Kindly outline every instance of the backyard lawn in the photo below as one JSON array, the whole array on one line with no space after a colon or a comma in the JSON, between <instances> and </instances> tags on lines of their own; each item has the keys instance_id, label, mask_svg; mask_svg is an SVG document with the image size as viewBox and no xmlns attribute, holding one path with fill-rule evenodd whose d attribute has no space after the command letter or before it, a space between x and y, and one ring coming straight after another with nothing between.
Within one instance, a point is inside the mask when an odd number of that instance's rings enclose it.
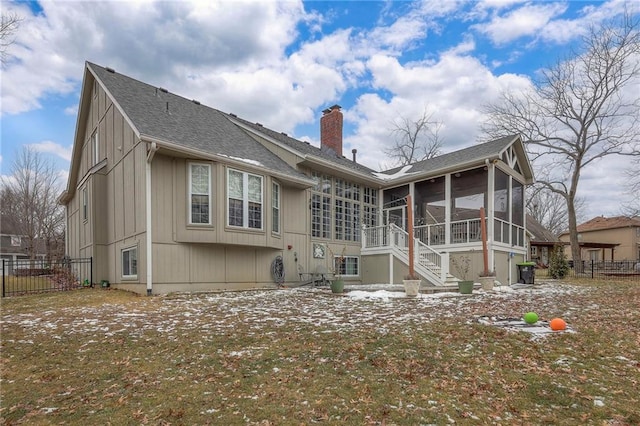
<instances>
[{"instance_id":1,"label":"backyard lawn","mask_svg":"<svg viewBox=\"0 0 640 426\"><path fill-rule=\"evenodd\" d=\"M531 289L488 293L423 295L416 299L397 298L386 292L335 295L321 289L295 289L142 297L116 290L90 289L2 299L0 424L219 424L297 425L304 424L473 424L640 425L640 283L547 282ZM531 333L485 324L500 318L516 318L535 310L543 321L562 316L569 326L567 332Z\"/></svg>"}]
</instances>

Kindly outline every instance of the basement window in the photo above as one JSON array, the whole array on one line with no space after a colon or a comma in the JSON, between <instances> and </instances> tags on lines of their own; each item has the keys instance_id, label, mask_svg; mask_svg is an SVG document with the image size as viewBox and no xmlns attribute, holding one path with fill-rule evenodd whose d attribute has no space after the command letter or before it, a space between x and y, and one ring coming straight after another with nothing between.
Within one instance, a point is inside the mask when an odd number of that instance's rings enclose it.
<instances>
[{"instance_id":1,"label":"basement window","mask_svg":"<svg viewBox=\"0 0 640 426\"><path fill-rule=\"evenodd\" d=\"M131 247L122 250L122 275L123 279L137 279L137 273L138 275L137 266L137 247Z\"/></svg>"},{"instance_id":2,"label":"basement window","mask_svg":"<svg viewBox=\"0 0 640 426\"><path fill-rule=\"evenodd\" d=\"M359 257L355 256L334 256L335 275L338 275L348 277L354 277L359 276Z\"/></svg>"}]
</instances>

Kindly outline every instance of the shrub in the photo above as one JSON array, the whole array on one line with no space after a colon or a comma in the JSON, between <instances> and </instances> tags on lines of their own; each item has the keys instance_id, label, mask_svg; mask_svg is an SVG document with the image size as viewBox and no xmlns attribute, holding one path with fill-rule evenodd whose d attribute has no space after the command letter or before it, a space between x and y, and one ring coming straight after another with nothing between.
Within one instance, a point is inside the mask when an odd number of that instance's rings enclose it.
<instances>
[{"instance_id":1,"label":"shrub","mask_svg":"<svg viewBox=\"0 0 640 426\"><path fill-rule=\"evenodd\" d=\"M565 254L563 246L557 244L552 251L550 259L548 272L550 277L557 279L561 279L565 277L568 273L569 267Z\"/></svg>"}]
</instances>

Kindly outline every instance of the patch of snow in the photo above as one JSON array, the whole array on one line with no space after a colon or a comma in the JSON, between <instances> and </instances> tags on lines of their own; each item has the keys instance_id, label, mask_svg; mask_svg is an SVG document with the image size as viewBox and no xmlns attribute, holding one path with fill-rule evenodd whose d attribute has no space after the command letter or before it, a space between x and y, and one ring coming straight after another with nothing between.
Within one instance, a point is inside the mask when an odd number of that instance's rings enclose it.
<instances>
[{"instance_id":1,"label":"patch of snow","mask_svg":"<svg viewBox=\"0 0 640 426\"><path fill-rule=\"evenodd\" d=\"M217 155L239 161L257 166L264 167L264 165L260 162L256 160L248 159L237 157L221 154L217 154Z\"/></svg>"},{"instance_id":2,"label":"patch of snow","mask_svg":"<svg viewBox=\"0 0 640 426\"><path fill-rule=\"evenodd\" d=\"M382 180L391 180L405 176L406 176L418 173L416 172L409 172L407 171L413 167L412 165L405 165L399 170L395 173L391 175L385 173L379 172L373 172L374 176Z\"/></svg>"}]
</instances>

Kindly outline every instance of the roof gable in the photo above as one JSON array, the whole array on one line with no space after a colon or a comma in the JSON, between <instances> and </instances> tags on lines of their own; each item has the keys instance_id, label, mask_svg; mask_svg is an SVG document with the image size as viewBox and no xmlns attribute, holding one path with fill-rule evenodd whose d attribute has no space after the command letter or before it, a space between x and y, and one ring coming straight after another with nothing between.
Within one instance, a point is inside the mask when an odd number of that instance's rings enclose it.
<instances>
[{"instance_id":1,"label":"roof gable","mask_svg":"<svg viewBox=\"0 0 640 426\"><path fill-rule=\"evenodd\" d=\"M531 242L560 242L559 238L546 228L538 221L531 215L527 214L526 219L527 229L532 235Z\"/></svg>"},{"instance_id":2,"label":"roof gable","mask_svg":"<svg viewBox=\"0 0 640 426\"><path fill-rule=\"evenodd\" d=\"M112 70L88 63L87 66L100 82L126 118L132 123L140 138L170 144L172 148L182 148L195 152L231 159L272 171L273 170L296 179L308 179L305 175L299 172L258 143L230 121L225 114L215 109L205 106L194 100L189 100L165 90L117 73Z\"/></svg>"},{"instance_id":3,"label":"roof gable","mask_svg":"<svg viewBox=\"0 0 640 426\"><path fill-rule=\"evenodd\" d=\"M385 175L399 179L403 175L433 175L464 166L469 165L479 164L487 160L503 160L511 167L523 175L527 183L533 183L533 171L519 136L511 135L455 151L405 166L398 167L379 173L378 176Z\"/></svg>"}]
</instances>

